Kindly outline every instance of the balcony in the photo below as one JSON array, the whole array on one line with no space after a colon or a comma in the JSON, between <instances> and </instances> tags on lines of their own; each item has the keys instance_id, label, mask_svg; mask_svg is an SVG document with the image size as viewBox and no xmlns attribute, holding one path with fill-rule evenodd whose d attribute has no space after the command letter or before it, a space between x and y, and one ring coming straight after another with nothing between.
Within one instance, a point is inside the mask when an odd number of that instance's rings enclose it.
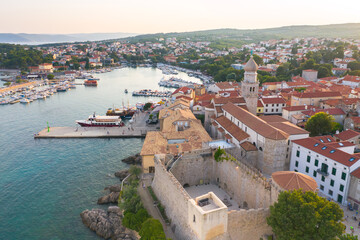
<instances>
[{"instance_id":1,"label":"balcony","mask_svg":"<svg viewBox=\"0 0 360 240\"><path fill-rule=\"evenodd\" d=\"M318 173L326 177L327 176L330 174L326 171L321 170L323 169L318 169L316 170L317 172Z\"/></svg>"}]
</instances>

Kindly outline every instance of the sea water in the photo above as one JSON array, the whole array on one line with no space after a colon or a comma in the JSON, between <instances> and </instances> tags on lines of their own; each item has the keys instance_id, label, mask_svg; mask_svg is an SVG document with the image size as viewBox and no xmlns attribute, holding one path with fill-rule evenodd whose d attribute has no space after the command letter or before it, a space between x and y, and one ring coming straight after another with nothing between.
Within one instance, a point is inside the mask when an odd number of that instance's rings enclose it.
<instances>
[{"instance_id":1,"label":"sea water","mask_svg":"<svg viewBox=\"0 0 360 240\"><path fill-rule=\"evenodd\" d=\"M134 105L138 102L146 102L150 98L130 96L132 91L144 89L151 89L166 90L158 87L158 82L163 76L160 70L149 68L123 68L107 73L96 75L100 80L97 87L91 87L79 86L66 92L56 93L45 100L38 100L26 105L19 104L0 106L0 239L12 240L21 239L27 240L38 239L100 239L96 234L83 225L79 214L85 209L100 208L107 208L96 204L98 198L108 193L102 189L107 186L120 183L118 179L114 177L114 172L129 167L120 160L141 151L143 139L33 139L34 134L46 127L48 122L50 126L75 126L75 120L84 119L95 112L100 115L105 115L107 108L114 107L121 107L122 103ZM183 72L178 77L193 81L197 79L187 77ZM129 93L125 94L124 89L128 89ZM152 100L160 99L151 96Z\"/></svg>"}]
</instances>

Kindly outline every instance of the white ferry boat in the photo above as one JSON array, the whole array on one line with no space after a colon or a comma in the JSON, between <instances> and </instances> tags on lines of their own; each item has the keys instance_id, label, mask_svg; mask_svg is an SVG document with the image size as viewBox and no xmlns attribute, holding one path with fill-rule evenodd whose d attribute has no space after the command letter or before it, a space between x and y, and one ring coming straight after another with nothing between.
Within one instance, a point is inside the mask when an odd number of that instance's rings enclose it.
<instances>
[{"instance_id":1,"label":"white ferry boat","mask_svg":"<svg viewBox=\"0 0 360 240\"><path fill-rule=\"evenodd\" d=\"M83 127L119 127L124 126L124 123L122 121L120 116L101 116L93 114L92 116L91 114L87 120L77 120L76 123Z\"/></svg>"}]
</instances>

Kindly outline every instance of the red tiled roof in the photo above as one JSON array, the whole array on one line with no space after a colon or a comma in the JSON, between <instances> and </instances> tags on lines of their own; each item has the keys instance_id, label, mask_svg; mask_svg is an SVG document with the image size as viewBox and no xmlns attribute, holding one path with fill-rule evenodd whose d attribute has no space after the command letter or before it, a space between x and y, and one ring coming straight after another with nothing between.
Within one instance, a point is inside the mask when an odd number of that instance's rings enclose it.
<instances>
[{"instance_id":1,"label":"red tiled roof","mask_svg":"<svg viewBox=\"0 0 360 240\"><path fill-rule=\"evenodd\" d=\"M240 146L246 151L257 151L257 147L249 142L250 141L246 141L240 144Z\"/></svg>"},{"instance_id":2,"label":"red tiled roof","mask_svg":"<svg viewBox=\"0 0 360 240\"><path fill-rule=\"evenodd\" d=\"M282 98L277 97L277 98L268 97L266 98L261 98L262 102L265 104L283 104L287 102Z\"/></svg>"},{"instance_id":3,"label":"red tiled roof","mask_svg":"<svg viewBox=\"0 0 360 240\"><path fill-rule=\"evenodd\" d=\"M306 139L293 140L292 142L324 156L337 162L349 167L351 166L359 160L359 157L357 157L353 155L330 146L319 141L314 138L304 138ZM351 161L349 160L353 158L355 158Z\"/></svg>"},{"instance_id":4,"label":"red tiled roof","mask_svg":"<svg viewBox=\"0 0 360 240\"><path fill-rule=\"evenodd\" d=\"M299 189L302 189L302 191L310 191L315 192L317 188L317 184L315 180L311 177L301 173L290 171L277 171L279 172L274 172L271 177L272 177L273 181L279 185L282 188L288 191Z\"/></svg>"},{"instance_id":5,"label":"red tiled roof","mask_svg":"<svg viewBox=\"0 0 360 240\"><path fill-rule=\"evenodd\" d=\"M225 104L229 102L236 104L246 104L245 99L242 97L235 97L237 98L229 97L218 97L213 99L215 104Z\"/></svg>"},{"instance_id":6,"label":"red tiled roof","mask_svg":"<svg viewBox=\"0 0 360 240\"><path fill-rule=\"evenodd\" d=\"M267 138L277 140L283 139L287 139L288 135L284 132L268 124L268 123L247 111L237 106L232 103L227 103L221 108L225 111L229 113L236 118L241 122L245 124L245 125L261 135Z\"/></svg>"},{"instance_id":7,"label":"red tiled roof","mask_svg":"<svg viewBox=\"0 0 360 240\"><path fill-rule=\"evenodd\" d=\"M341 96L340 92L307 92L305 93L300 93L292 95L301 98L316 98L333 97L341 97Z\"/></svg>"},{"instance_id":8,"label":"red tiled roof","mask_svg":"<svg viewBox=\"0 0 360 240\"><path fill-rule=\"evenodd\" d=\"M331 108L327 109L315 109L315 111L313 111L313 109L308 110L304 111L302 111L302 113L308 116L312 116L316 114L317 113L321 112L328 113L330 115L346 115L346 114L342 109L338 108Z\"/></svg>"},{"instance_id":9,"label":"red tiled roof","mask_svg":"<svg viewBox=\"0 0 360 240\"><path fill-rule=\"evenodd\" d=\"M358 136L360 135L360 133L350 129L342 132L339 132L341 133L334 135L338 138L343 141L345 141Z\"/></svg>"},{"instance_id":10,"label":"red tiled roof","mask_svg":"<svg viewBox=\"0 0 360 240\"><path fill-rule=\"evenodd\" d=\"M303 105L299 105L301 106L294 106L284 107L283 110L292 111L297 111L306 110L307 106Z\"/></svg>"},{"instance_id":11,"label":"red tiled roof","mask_svg":"<svg viewBox=\"0 0 360 240\"><path fill-rule=\"evenodd\" d=\"M181 92L185 94L189 91L191 92L193 90L190 88L186 87L182 87L177 89L171 94L173 95L177 93Z\"/></svg>"},{"instance_id":12,"label":"red tiled roof","mask_svg":"<svg viewBox=\"0 0 360 240\"><path fill-rule=\"evenodd\" d=\"M250 136L242 130L232 122L224 116L222 116L215 119L215 121L223 128L228 132L237 140L240 142L244 140Z\"/></svg>"},{"instance_id":13,"label":"red tiled roof","mask_svg":"<svg viewBox=\"0 0 360 240\"><path fill-rule=\"evenodd\" d=\"M360 167L358 168L352 172L351 171L351 175L359 179L360 179Z\"/></svg>"}]
</instances>

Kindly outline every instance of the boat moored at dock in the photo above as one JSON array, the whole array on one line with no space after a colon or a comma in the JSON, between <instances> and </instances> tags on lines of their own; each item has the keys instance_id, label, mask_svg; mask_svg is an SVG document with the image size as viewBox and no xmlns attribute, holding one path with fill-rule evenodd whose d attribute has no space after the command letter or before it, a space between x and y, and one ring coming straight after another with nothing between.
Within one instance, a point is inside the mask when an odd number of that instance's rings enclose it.
<instances>
[{"instance_id":1,"label":"boat moored at dock","mask_svg":"<svg viewBox=\"0 0 360 240\"><path fill-rule=\"evenodd\" d=\"M94 115L90 115L87 120L77 120L76 123L83 127L119 127L124 126L124 123L122 121L120 116L101 116L93 114Z\"/></svg>"}]
</instances>

